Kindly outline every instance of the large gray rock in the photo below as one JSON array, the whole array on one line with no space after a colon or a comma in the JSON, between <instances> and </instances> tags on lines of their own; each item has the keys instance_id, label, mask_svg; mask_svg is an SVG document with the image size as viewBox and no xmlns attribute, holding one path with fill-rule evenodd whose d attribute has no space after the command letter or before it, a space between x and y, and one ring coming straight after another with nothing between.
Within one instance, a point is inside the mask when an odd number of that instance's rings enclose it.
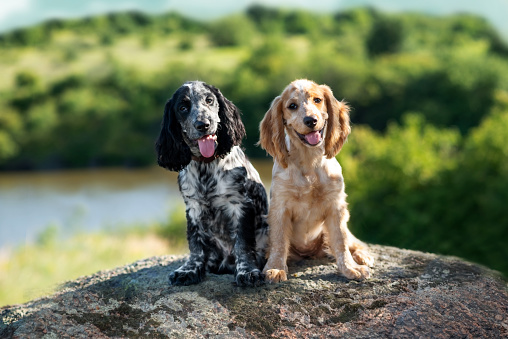
<instances>
[{"instance_id":1,"label":"large gray rock","mask_svg":"<svg viewBox=\"0 0 508 339\"><path fill-rule=\"evenodd\" d=\"M171 256L151 258L109 271L105 271L67 283L54 295L24 304L0 308L0 337L28 338L33 337L59 338L68 337L172 337L176 338L207 337L233 338L244 337L262 338L269 337L314 338L328 337L349 338L421 337L430 338L497 338L508 336L508 296L506 282L496 273L456 258L380 246L370 246L377 260L371 279L361 282L348 280L336 274L336 266L329 260L308 260L290 266L290 276L287 282L255 288L239 288L234 285L232 275L208 275L205 281L198 285L186 287L173 287L168 285L168 274L182 263L183 258Z\"/></svg>"}]
</instances>

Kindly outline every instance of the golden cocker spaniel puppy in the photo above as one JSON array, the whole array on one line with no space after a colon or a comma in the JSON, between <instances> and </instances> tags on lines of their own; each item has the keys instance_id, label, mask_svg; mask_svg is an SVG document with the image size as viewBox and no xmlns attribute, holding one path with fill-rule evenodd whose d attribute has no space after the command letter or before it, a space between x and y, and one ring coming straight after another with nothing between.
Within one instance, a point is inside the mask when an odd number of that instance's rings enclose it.
<instances>
[{"instance_id":1,"label":"golden cocker spaniel puppy","mask_svg":"<svg viewBox=\"0 0 508 339\"><path fill-rule=\"evenodd\" d=\"M277 282L287 280L287 260L323 256L329 253L335 257L339 272L349 279L361 279L368 278L370 274L369 267L373 265L373 259L367 251L367 246L356 238L347 228L349 216L341 167L335 157L341 149L350 131L349 108L346 104L335 99L330 88L325 85L319 85L309 80L301 79L293 82L286 87L280 96L275 98L260 125L260 145L275 159L272 174L271 199L268 217L269 227L269 249L268 260L263 271L268 282Z\"/></svg>"}]
</instances>

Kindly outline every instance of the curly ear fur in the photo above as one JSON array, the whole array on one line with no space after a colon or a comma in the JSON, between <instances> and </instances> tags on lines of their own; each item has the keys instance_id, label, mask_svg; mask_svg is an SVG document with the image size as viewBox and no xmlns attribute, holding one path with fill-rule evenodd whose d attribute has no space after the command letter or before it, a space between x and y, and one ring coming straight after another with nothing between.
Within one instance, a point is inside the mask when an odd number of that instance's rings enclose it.
<instances>
[{"instance_id":1,"label":"curly ear fur","mask_svg":"<svg viewBox=\"0 0 508 339\"><path fill-rule=\"evenodd\" d=\"M324 84L319 87L321 87L324 91L328 114L329 115L325 141L325 156L329 159L336 156L340 151L351 130L350 125L349 110L350 110L349 106L342 102L340 102L334 97L330 88Z\"/></svg>"},{"instance_id":2,"label":"curly ear fur","mask_svg":"<svg viewBox=\"0 0 508 339\"><path fill-rule=\"evenodd\" d=\"M219 102L219 117L220 121L217 132L217 147L215 155L222 158L230 152L233 146L240 145L242 140L246 134L245 128L241 119L241 112L233 103L223 96L219 89L211 85L203 84L213 92Z\"/></svg>"},{"instance_id":3,"label":"curly ear fur","mask_svg":"<svg viewBox=\"0 0 508 339\"><path fill-rule=\"evenodd\" d=\"M175 116L174 107L175 93L171 99L166 102L164 112L160 135L155 146L157 154L157 158L158 164L162 167L172 171L180 171L190 163L191 159L191 151L183 139L181 127Z\"/></svg>"},{"instance_id":4,"label":"curly ear fur","mask_svg":"<svg viewBox=\"0 0 508 339\"><path fill-rule=\"evenodd\" d=\"M280 163L283 168L287 168L289 155L287 149L285 141L285 134L283 121L282 102L281 96L277 96L273 101L270 108L266 113L260 124L260 141L257 143L270 154L275 159Z\"/></svg>"}]
</instances>

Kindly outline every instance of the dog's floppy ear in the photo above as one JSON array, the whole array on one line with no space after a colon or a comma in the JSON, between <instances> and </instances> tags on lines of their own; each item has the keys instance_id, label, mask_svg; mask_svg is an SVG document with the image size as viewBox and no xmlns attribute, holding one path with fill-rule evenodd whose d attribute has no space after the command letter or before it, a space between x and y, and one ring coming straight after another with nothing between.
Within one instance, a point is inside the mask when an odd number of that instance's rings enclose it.
<instances>
[{"instance_id":1,"label":"dog's floppy ear","mask_svg":"<svg viewBox=\"0 0 508 339\"><path fill-rule=\"evenodd\" d=\"M282 104L282 99L280 95L273 100L270 108L266 113L260 124L260 140L258 144L270 154L275 159L280 163L283 168L287 168L289 155L287 149L285 141L285 135L283 119Z\"/></svg>"},{"instance_id":2,"label":"dog's floppy ear","mask_svg":"<svg viewBox=\"0 0 508 339\"><path fill-rule=\"evenodd\" d=\"M157 163L162 167L172 171L180 171L190 163L191 159L191 153L190 149L184 141L180 124L176 118L174 110L175 93L172 99L168 100L165 105L163 119L161 126L161 131L158 140L156 141Z\"/></svg>"},{"instance_id":3,"label":"dog's floppy ear","mask_svg":"<svg viewBox=\"0 0 508 339\"><path fill-rule=\"evenodd\" d=\"M205 84L217 98L219 106L219 117L220 121L217 132L217 148L215 153L217 156L222 158L230 152L233 146L240 145L242 140L246 134L245 128L241 119L241 112L233 103L223 96L219 89L211 85Z\"/></svg>"},{"instance_id":4,"label":"dog's floppy ear","mask_svg":"<svg viewBox=\"0 0 508 339\"><path fill-rule=\"evenodd\" d=\"M329 159L336 156L340 151L351 130L350 125L349 110L349 106L343 102L339 102L334 96L330 88L325 85L319 86L324 90L324 94L326 102L328 115L327 129L325 139L325 156Z\"/></svg>"}]
</instances>

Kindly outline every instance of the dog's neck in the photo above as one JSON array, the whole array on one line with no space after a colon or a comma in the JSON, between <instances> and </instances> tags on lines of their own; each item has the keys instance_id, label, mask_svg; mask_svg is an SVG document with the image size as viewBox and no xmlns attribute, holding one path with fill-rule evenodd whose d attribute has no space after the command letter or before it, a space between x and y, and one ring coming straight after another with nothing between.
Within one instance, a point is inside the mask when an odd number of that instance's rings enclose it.
<instances>
[{"instance_id":1,"label":"dog's neck","mask_svg":"<svg viewBox=\"0 0 508 339\"><path fill-rule=\"evenodd\" d=\"M288 135L286 135L286 143L289 155L288 160L288 165L293 165L302 170L302 172L312 171L312 169L322 166L323 160L325 160L324 155L324 144L314 147L309 147L305 145L299 140L295 140Z\"/></svg>"},{"instance_id":2,"label":"dog's neck","mask_svg":"<svg viewBox=\"0 0 508 339\"><path fill-rule=\"evenodd\" d=\"M192 154L191 159L198 162L209 163L213 161L218 158L218 156L214 154L212 157L206 158L202 156L198 156L200 157L193 155Z\"/></svg>"}]
</instances>

